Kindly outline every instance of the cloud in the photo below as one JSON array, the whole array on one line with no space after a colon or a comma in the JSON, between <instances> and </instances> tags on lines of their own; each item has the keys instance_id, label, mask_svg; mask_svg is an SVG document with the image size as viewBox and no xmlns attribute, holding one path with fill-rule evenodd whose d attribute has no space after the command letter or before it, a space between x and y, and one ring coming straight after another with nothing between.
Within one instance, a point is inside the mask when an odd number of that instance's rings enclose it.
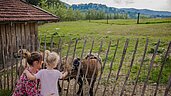
<instances>
[{"instance_id":1,"label":"cloud","mask_svg":"<svg viewBox=\"0 0 171 96\"><path fill-rule=\"evenodd\" d=\"M125 3L127 4L131 4L136 2L133 0L126 0Z\"/></svg>"},{"instance_id":2,"label":"cloud","mask_svg":"<svg viewBox=\"0 0 171 96\"><path fill-rule=\"evenodd\" d=\"M131 4L136 2L133 0L113 0L114 3L119 4Z\"/></svg>"},{"instance_id":3,"label":"cloud","mask_svg":"<svg viewBox=\"0 0 171 96\"><path fill-rule=\"evenodd\" d=\"M121 0L113 0L114 3L121 4Z\"/></svg>"}]
</instances>

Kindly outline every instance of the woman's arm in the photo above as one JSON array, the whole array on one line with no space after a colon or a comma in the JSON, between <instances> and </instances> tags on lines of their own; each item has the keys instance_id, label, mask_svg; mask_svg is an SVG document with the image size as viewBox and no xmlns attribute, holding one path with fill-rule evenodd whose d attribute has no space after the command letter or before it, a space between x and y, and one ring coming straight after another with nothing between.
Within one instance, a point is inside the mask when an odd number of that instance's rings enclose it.
<instances>
[{"instance_id":1,"label":"woman's arm","mask_svg":"<svg viewBox=\"0 0 171 96\"><path fill-rule=\"evenodd\" d=\"M23 74L24 72L28 78L28 79L33 80L37 79L36 78L35 76L31 74L28 70L24 70Z\"/></svg>"}]
</instances>

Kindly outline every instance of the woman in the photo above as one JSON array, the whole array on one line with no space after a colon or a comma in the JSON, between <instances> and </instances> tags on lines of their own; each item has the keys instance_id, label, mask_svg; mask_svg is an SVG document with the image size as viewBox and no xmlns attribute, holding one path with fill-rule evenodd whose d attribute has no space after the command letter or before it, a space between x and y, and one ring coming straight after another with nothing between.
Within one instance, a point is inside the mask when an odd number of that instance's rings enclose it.
<instances>
[{"instance_id":1,"label":"woman","mask_svg":"<svg viewBox=\"0 0 171 96\"><path fill-rule=\"evenodd\" d=\"M59 96L57 85L58 80L64 78L65 78L68 73L67 70L64 72L63 73L58 70L53 69L57 66L57 65L60 59L58 58L60 58L58 54L55 52L51 52L48 50L45 51L46 65L47 69L43 69L38 72L37 73L33 75L26 69L24 72L30 80L33 80L40 79L41 83L40 81L41 87L41 95L46 96Z\"/></svg>"},{"instance_id":2,"label":"woman","mask_svg":"<svg viewBox=\"0 0 171 96\"><path fill-rule=\"evenodd\" d=\"M23 74L19 77L21 78L17 81L16 88L15 88L12 96L40 96L40 89L39 91L40 87L39 89L40 86L38 82L40 81L36 80L30 80L25 76L27 75ZM38 71L39 68L40 70L43 60L42 62L43 58L41 54L37 52L34 52L32 53L28 56L27 61L29 65L29 67L27 68L30 73L33 74L37 73Z\"/></svg>"}]
</instances>

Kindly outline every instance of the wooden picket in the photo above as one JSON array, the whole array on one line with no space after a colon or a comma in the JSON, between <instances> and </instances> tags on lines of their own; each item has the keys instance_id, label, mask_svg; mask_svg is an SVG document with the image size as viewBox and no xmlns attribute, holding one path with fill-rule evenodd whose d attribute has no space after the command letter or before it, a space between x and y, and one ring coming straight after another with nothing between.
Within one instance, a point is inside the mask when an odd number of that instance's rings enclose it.
<instances>
[{"instance_id":1,"label":"wooden picket","mask_svg":"<svg viewBox=\"0 0 171 96\"><path fill-rule=\"evenodd\" d=\"M13 58L13 54L17 50L26 48L30 51L39 51L43 50L43 52L48 49L48 50L57 52L60 56L60 62L65 55L67 61L67 58L72 57L72 62L78 55L78 50L80 50L80 60L83 60L87 50L89 54L93 54L94 49L96 48L97 54L98 59L103 53L104 55L100 71L93 89L91 87L94 81L93 80L95 73L97 69L95 68L92 75L90 85L84 84L87 82L83 80L83 86L79 95L83 92L83 96L88 95L92 95L88 92L92 89L94 93L93 96L99 96L99 91L101 92L100 96L104 96L108 95L115 96L124 96L129 94L129 96L144 96L148 93L154 96L161 96L161 94L164 96L168 96L171 94L170 89L171 91L171 74L168 78L167 84L163 84L164 89L159 93L160 87L161 86L160 82L163 70L167 59L170 53L171 47L171 42L169 42L167 49L164 54L164 59L160 66L156 66L159 68L159 72L157 78L155 82L154 89L148 91L149 82L150 77L152 73L154 67L154 63L160 44L160 40L157 42L149 63L148 68L144 69L143 68L149 45L149 40L147 37L142 56L137 58L142 60L138 62L139 68L137 72L133 81L135 83L132 85L130 85L130 89L127 89L128 83L132 73L133 66L135 66L135 61L137 54L140 40L136 38L136 41L131 53L132 55L131 57L129 53L130 61L128 65L127 71L125 68L125 73L122 72L123 68L125 67L126 57L128 53L129 44L132 39L127 39L124 43L123 48L121 54L117 57L117 54L120 43L121 45L120 39L117 39L114 48L116 49L111 49L113 41L111 39L107 42L103 39L99 42L99 49L97 49L96 43L93 39L90 43L85 37L82 44L81 39L77 39L73 40L71 37L67 45L64 46L65 40L61 37L58 38L58 41L53 41L57 38L53 35L51 36L50 41L46 41L48 40L46 35L44 35L44 39L40 38L41 39L36 38L38 42L30 41L27 46L23 45L21 41L28 42L24 37L22 40L17 39L18 37L11 35L15 37L11 37L7 34L5 36L13 39L7 41L3 40L2 42L8 46L2 46L9 49L8 51L2 50L3 58L3 68L0 72L0 90L13 90L17 81L19 77L17 73L19 69L18 69L21 65L22 56L18 59ZM78 90L77 85L78 80L82 66L80 63L78 70L75 81L74 82L69 78L69 82L65 82L60 80L62 89L60 95L65 96L71 95L76 96L77 90ZM144 70L148 72L145 76L145 80L141 83L142 89L140 88L139 79L140 76ZM81 78L84 80L88 74L88 67L92 67L88 65L85 75ZM102 53L104 42L108 44L104 52ZM80 43L83 49L76 49ZM14 46L15 43L17 48L13 49L9 47ZM117 65L117 70L113 70L113 66ZM88 43L91 44L90 48L86 49ZM59 64L57 69L60 70L61 62ZM32 35L30 35L31 39L36 37ZM116 58L118 59L119 57L119 63L116 62ZM123 83L120 83L120 78L122 78ZM108 65L108 73L105 71ZM5 28L0 30L7 30L6 26ZM45 45L40 45L42 41ZM23 25L14 25L17 26L25 26ZM65 51L64 47L68 47ZM44 64L41 68L45 68ZM113 51L112 56L110 51ZM0 35L4 36L2 32ZM67 86L66 90L63 89ZM44 58L44 62L47 60ZM72 75L69 73L69 77ZM113 74L117 74L114 77ZM111 54L110 59L108 58ZM73 51L70 49L73 48ZM8 60L8 64L6 64L7 62ZM139 93L135 92L138 91ZM139 90L136 89L139 88ZM30 29L33 30L35 29Z\"/></svg>"}]
</instances>

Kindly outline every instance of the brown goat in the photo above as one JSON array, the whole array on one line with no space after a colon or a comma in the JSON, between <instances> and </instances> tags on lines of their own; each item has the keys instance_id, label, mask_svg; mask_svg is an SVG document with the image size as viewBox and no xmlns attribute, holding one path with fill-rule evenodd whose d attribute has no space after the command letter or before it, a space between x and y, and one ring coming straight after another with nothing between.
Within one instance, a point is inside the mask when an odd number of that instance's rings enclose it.
<instances>
[{"instance_id":1,"label":"brown goat","mask_svg":"<svg viewBox=\"0 0 171 96\"><path fill-rule=\"evenodd\" d=\"M87 79L87 80L89 84L90 88L89 92L90 96L93 96L93 90L94 84L98 75L98 73L101 67L101 59L96 56L92 54L90 54L88 55L82 60L81 60L78 58L74 59L73 63L71 62L73 65L73 69L71 70L71 74L68 74L70 75L66 77L66 80L76 79L77 74L79 66L81 63L81 67L80 72L78 78L78 82L77 82L79 85L79 89L77 93L77 95L80 95L81 92L81 96L83 96L83 90L82 92L83 83L83 79ZM92 80L92 85L91 82ZM60 84L59 87L60 89ZM84 77L86 78L83 78ZM91 84L91 87L90 85Z\"/></svg>"},{"instance_id":2,"label":"brown goat","mask_svg":"<svg viewBox=\"0 0 171 96\"><path fill-rule=\"evenodd\" d=\"M91 54L89 55L87 55L87 57L81 61L82 66L81 70L82 68L82 72L85 77L87 80L89 84L90 88L89 92L90 96L93 96L93 90L94 84L98 75L98 73L101 68L101 59L96 57L97 56L95 56ZM91 83L92 80L92 85Z\"/></svg>"}]
</instances>

